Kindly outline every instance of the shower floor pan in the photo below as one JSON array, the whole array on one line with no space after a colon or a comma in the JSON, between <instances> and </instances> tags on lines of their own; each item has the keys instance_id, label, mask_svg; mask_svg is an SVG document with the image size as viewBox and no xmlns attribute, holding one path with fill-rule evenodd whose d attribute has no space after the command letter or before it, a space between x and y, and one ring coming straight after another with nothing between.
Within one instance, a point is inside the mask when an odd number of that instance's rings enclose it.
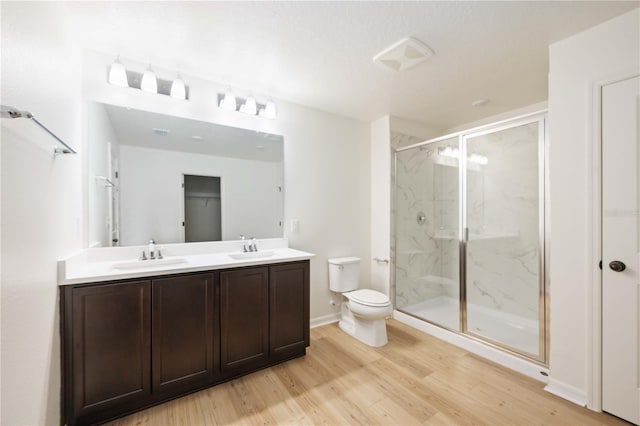
<instances>
[{"instance_id":1,"label":"shower floor pan","mask_svg":"<svg viewBox=\"0 0 640 426\"><path fill-rule=\"evenodd\" d=\"M491 339L509 347L535 355L539 353L538 347L539 343L538 323L534 320L482 306L468 303L467 307L468 331ZM441 296L404 307L399 310L453 330L460 330L459 323L459 299Z\"/></svg>"}]
</instances>

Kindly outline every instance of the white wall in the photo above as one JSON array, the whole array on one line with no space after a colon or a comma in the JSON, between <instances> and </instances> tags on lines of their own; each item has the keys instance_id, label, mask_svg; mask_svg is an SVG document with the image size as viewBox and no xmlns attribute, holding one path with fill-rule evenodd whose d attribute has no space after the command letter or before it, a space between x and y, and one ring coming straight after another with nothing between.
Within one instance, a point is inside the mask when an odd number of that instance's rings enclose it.
<instances>
[{"instance_id":1,"label":"white wall","mask_svg":"<svg viewBox=\"0 0 640 426\"><path fill-rule=\"evenodd\" d=\"M184 174L217 177L221 177L221 206L222 240L238 239L241 234L248 237L269 238L283 234L279 224L281 211L278 187L282 179L282 163L219 157L199 154L151 149L121 144L120 149L120 238L123 246L145 245L152 237L158 244L184 242L184 231L182 224L184 217L184 199L181 185Z\"/></svg>"},{"instance_id":2,"label":"white wall","mask_svg":"<svg viewBox=\"0 0 640 426\"><path fill-rule=\"evenodd\" d=\"M389 295L390 287L390 270L392 266L390 249L391 209L390 199L391 189L391 175L390 116L385 116L371 123L371 256L383 259L388 259L389 263L371 261L371 288Z\"/></svg>"},{"instance_id":3,"label":"white wall","mask_svg":"<svg viewBox=\"0 0 640 426\"><path fill-rule=\"evenodd\" d=\"M13 124L2 118L1 163L2 183L1 206L2 213L1 304L2 365L1 400L2 410L0 423L6 425L25 425L60 424L60 364L59 317L56 278L57 259L79 248L81 243L80 160L78 155L52 156L52 143L46 151L23 134L9 129ZM2 103L30 111L71 146L81 151L80 132L80 52L75 50L63 4L54 3L1 2L2 71L1 90Z\"/></svg>"},{"instance_id":4,"label":"white wall","mask_svg":"<svg viewBox=\"0 0 640 426\"><path fill-rule=\"evenodd\" d=\"M600 247L594 235L599 227L596 204L597 181L600 171L595 147L598 142L599 88L602 84L640 73L640 11L635 10L550 46L549 113L550 157L550 239L551 243L550 278L550 383L548 390L594 408L599 406L599 379L593 369L598 363L599 343L593 340L595 331L601 326L593 310L599 303L598 264Z\"/></svg>"},{"instance_id":5,"label":"white wall","mask_svg":"<svg viewBox=\"0 0 640 426\"><path fill-rule=\"evenodd\" d=\"M283 135L284 139L285 183L285 236L289 238L290 246L317 254L311 263L311 317L314 323L335 315L339 310L328 303L330 299L341 300L328 290L328 258L343 256L359 256L363 260L361 268L363 282L368 282L370 275L370 133L368 124L305 107L276 100L278 120L268 120L223 110L216 106L217 93L224 91L227 87L189 76L183 76L190 89L190 101L184 101L165 96L146 93L139 90L109 85L106 80L108 67L116 55L107 55L85 50L83 57L83 88L85 101L89 100L221 124ZM136 64L126 58L120 58L128 68L143 70L147 64ZM165 71L153 68L160 78L173 78L175 71ZM300 222L300 231L292 234L290 225L292 218Z\"/></svg>"}]
</instances>

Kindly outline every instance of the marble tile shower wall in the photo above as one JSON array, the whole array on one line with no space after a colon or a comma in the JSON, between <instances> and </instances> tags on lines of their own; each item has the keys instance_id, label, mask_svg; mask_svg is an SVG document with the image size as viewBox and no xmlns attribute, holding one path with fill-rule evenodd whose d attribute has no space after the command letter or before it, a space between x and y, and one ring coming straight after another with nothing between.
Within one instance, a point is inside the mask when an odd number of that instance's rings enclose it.
<instances>
[{"instance_id":1,"label":"marble tile shower wall","mask_svg":"<svg viewBox=\"0 0 640 426\"><path fill-rule=\"evenodd\" d=\"M390 219L391 227L390 243L391 241L390 254L391 261L390 268L390 297L392 297L392 301L396 307L403 307L407 306L406 299L402 293L405 287L404 283L397 284L397 265L396 246L396 230L397 226L396 219L396 213L397 209L396 202L396 196L397 192L396 183L396 160L394 154L395 150L404 147L418 143L422 141L421 139L413 136L397 132L392 131L390 133L391 165L390 169L391 171L391 200L390 204L391 208L391 215ZM402 269L406 270L405 262L400 262ZM399 296L397 289L400 289L401 294Z\"/></svg>"},{"instance_id":2,"label":"marble tile shower wall","mask_svg":"<svg viewBox=\"0 0 640 426\"><path fill-rule=\"evenodd\" d=\"M467 302L488 307L538 321L539 285L539 211L538 146L537 123L532 123L468 140L468 153L478 153L488 158L488 164L479 167L480 171L468 173L468 225L470 234L467 246Z\"/></svg>"},{"instance_id":3,"label":"marble tile shower wall","mask_svg":"<svg viewBox=\"0 0 640 426\"><path fill-rule=\"evenodd\" d=\"M458 175L455 161L446 162L447 158L438 155L438 149L447 145L457 146L457 138L402 152L397 155L396 212L395 218L396 262L396 306L401 308L441 296L458 297L458 259L457 255L458 243Z\"/></svg>"},{"instance_id":4,"label":"marble tile shower wall","mask_svg":"<svg viewBox=\"0 0 640 426\"><path fill-rule=\"evenodd\" d=\"M483 155L489 159L486 165L468 164L467 182L469 241L467 253L467 300L472 303L503 311L534 320L538 319L539 282L538 277L538 204L537 123L470 139L468 152ZM438 155L438 148L458 146L457 137L423 147L401 152L397 156L397 180L392 176L395 199L392 203L392 258L396 261L391 282L396 305L399 309L440 296L458 299L459 289L459 193L457 161ZM392 149L417 143L419 139L392 132ZM417 219L422 214L426 219L421 225Z\"/></svg>"}]
</instances>

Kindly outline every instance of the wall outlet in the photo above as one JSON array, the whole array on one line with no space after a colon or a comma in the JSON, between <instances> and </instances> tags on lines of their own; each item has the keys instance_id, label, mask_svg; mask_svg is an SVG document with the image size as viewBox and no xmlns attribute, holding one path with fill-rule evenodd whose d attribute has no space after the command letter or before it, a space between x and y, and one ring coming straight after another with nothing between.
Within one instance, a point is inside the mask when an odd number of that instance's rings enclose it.
<instances>
[{"instance_id":1,"label":"wall outlet","mask_svg":"<svg viewBox=\"0 0 640 426\"><path fill-rule=\"evenodd\" d=\"M292 234L296 234L300 232L300 224L298 219L292 219L290 225L290 229Z\"/></svg>"}]
</instances>

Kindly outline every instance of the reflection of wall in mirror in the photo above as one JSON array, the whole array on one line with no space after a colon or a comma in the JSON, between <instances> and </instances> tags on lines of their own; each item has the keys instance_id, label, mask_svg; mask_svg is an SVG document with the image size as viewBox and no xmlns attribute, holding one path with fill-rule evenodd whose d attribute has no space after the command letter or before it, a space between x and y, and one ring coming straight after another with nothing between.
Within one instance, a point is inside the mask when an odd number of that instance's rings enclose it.
<instances>
[{"instance_id":1,"label":"reflection of wall in mirror","mask_svg":"<svg viewBox=\"0 0 640 426\"><path fill-rule=\"evenodd\" d=\"M221 177L222 240L237 239L240 234L258 238L271 238L282 234L281 222L282 196L277 196L282 180L282 163L239 159L151 149L125 145L120 146L121 215L120 232L122 245L142 245L153 237L158 244L184 242L182 223L184 216L183 194L181 186L183 174Z\"/></svg>"}]
</instances>

